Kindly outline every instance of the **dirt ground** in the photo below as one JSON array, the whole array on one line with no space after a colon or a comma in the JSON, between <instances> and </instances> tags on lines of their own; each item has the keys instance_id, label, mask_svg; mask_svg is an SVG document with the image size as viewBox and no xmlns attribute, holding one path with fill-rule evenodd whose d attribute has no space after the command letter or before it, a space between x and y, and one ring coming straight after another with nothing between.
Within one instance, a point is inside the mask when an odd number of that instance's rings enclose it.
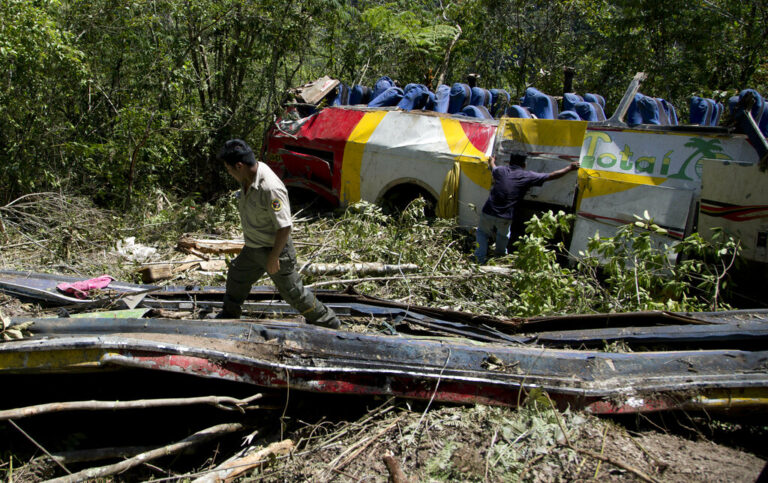
<instances>
[{"instance_id":1,"label":"dirt ground","mask_svg":"<svg viewBox=\"0 0 768 483\"><path fill-rule=\"evenodd\" d=\"M692 481L755 482L767 461L753 454L702 438L696 440L656 430L629 431L625 425L583 414L553 412L550 408L532 407L516 409L478 406L434 408L426 412L394 408L379 419L365 422L367 415L359 421L331 430L315 426L305 428L294 435L300 446L293 456L279 459L272 465L252 474L250 478L267 481L387 481L391 474L382 459L386 455L392 455L409 481L582 481L587 480L688 482ZM309 434L316 440L302 448L301 441ZM565 437L561 428L567 428Z\"/></svg>"}]
</instances>

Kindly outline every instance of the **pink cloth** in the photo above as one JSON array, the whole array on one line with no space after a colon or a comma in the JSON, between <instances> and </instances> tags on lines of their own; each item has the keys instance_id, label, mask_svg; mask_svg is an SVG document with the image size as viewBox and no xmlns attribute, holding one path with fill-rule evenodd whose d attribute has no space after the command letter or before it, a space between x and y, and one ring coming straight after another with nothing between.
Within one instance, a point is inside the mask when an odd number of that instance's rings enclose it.
<instances>
[{"instance_id":1,"label":"pink cloth","mask_svg":"<svg viewBox=\"0 0 768 483\"><path fill-rule=\"evenodd\" d=\"M90 291L105 288L115 279L108 275L103 275L99 277L87 280L70 283L61 283L56 286L57 289L65 293L73 294L80 299L84 299L88 297Z\"/></svg>"}]
</instances>

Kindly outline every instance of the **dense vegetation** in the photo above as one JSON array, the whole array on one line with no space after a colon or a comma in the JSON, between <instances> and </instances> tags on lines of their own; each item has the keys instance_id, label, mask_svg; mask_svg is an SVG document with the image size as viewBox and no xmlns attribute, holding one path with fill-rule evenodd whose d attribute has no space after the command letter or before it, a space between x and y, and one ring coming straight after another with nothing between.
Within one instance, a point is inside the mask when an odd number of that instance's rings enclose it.
<instances>
[{"instance_id":1,"label":"dense vegetation","mask_svg":"<svg viewBox=\"0 0 768 483\"><path fill-rule=\"evenodd\" d=\"M764 90L768 83L767 56L768 6L760 0L707 0L699 2L672 2L609 0L530 1L488 0L395 2L322 0L253 2L240 0L152 0L144 1L0 0L3 16L0 29L0 206L30 192L53 190L86 195L102 206L123 207L152 198L158 191L206 199L222 191L226 181L211 159L218 145L231 136L243 137L257 147L279 107L286 89L327 74L349 83L371 84L385 73L404 82L440 81L450 83L463 80L468 72L478 72L485 87L504 87L516 96L529 84L551 93L561 92L564 66L576 68L575 91L602 93L614 106L631 76L639 70L650 74L643 91L669 99L684 111L688 97L696 93L721 99L746 86Z\"/></svg>"}]
</instances>

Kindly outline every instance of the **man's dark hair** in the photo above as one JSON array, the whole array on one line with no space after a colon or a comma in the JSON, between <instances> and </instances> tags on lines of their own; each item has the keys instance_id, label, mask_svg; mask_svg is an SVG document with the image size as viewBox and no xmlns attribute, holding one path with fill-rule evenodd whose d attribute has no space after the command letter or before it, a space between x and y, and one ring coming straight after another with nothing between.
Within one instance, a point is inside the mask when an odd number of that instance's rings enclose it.
<instances>
[{"instance_id":1,"label":"man's dark hair","mask_svg":"<svg viewBox=\"0 0 768 483\"><path fill-rule=\"evenodd\" d=\"M525 165L527 156L523 154L512 153L510 156L509 163L510 165L514 165L522 167L526 166Z\"/></svg>"},{"instance_id":2,"label":"man's dark hair","mask_svg":"<svg viewBox=\"0 0 768 483\"><path fill-rule=\"evenodd\" d=\"M249 145L244 141L240 139L231 139L226 142L220 150L217 156L217 159L233 166L239 162L252 167L256 162L256 160L253 152Z\"/></svg>"}]
</instances>

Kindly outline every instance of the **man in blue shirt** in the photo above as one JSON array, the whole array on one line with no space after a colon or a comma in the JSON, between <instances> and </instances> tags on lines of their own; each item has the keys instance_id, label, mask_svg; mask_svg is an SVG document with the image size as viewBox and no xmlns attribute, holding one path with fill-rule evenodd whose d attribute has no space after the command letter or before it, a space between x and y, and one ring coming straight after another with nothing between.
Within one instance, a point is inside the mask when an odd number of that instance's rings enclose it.
<instances>
[{"instance_id":1,"label":"man in blue shirt","mask_svg":"<svg viewBox=\"0 0 768 483\"><path fill-rule=\"evenodd\" d=\"M496 230L494 255L499 256L506 256L511 226L515 216L515 210L522 200L529 189L534 186L541 186L544 182L562 177L569 172L579 168L579 162L573 162L568 166L550 173L541 173L525 170L526 155L513 153L510 157L509 166L497 166L493 155L487 160L492 173L493 182L488 199L483 206L478 227L476 233L477 247L475 253L477 263L486 263L489 239Z\"/></svg>"}]
</instances>

